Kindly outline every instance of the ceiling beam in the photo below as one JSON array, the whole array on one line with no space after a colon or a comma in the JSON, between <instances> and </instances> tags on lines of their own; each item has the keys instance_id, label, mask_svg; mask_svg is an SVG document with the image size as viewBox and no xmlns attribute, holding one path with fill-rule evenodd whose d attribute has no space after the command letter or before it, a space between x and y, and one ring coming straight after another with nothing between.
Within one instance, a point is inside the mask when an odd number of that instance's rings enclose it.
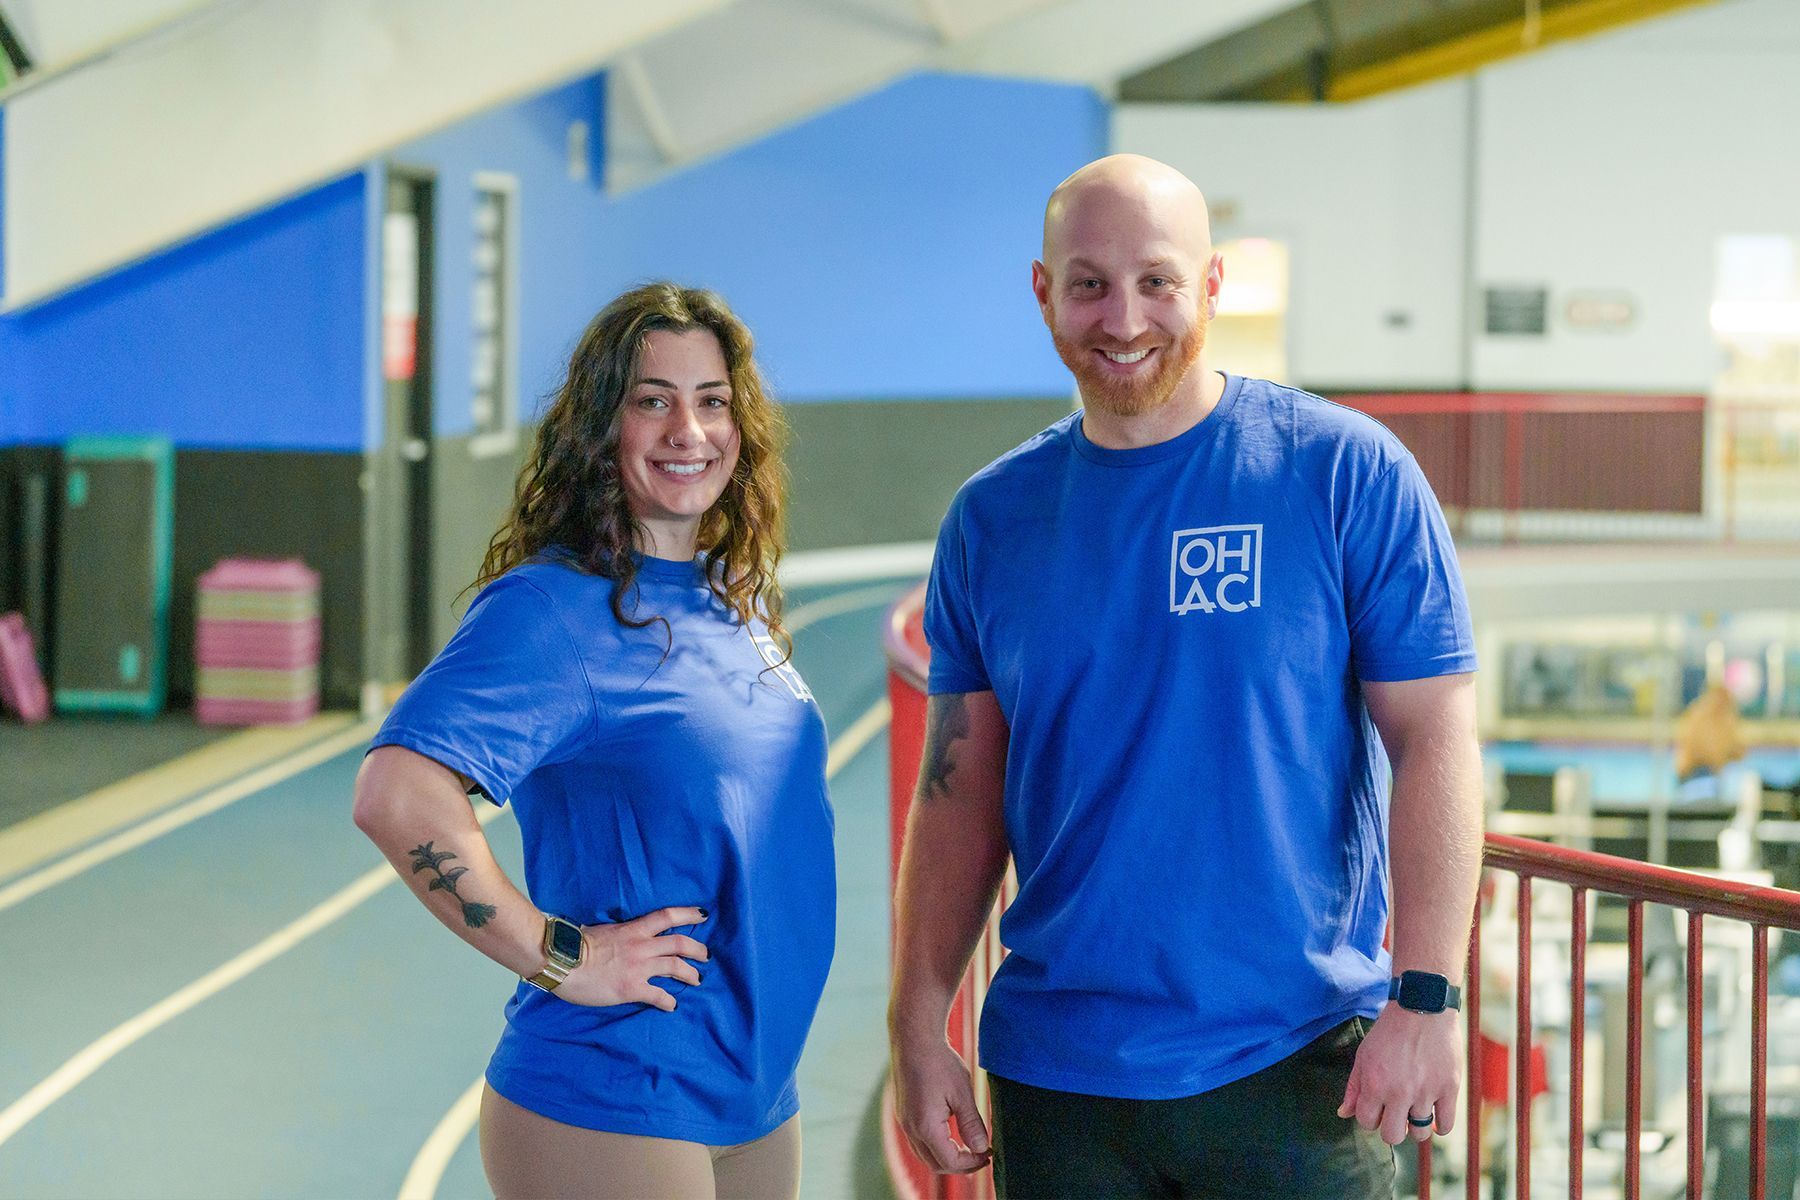
<instances>
[{"instance_id":1,"label":"ceiling beam","mask_svg":"<svg viewBox=\"0 0 1800 1200\"><path fill-rule=\"evenodd\" d=\"M1296 0L1066 0L1038 6L1036 10L984 35L971 37L947 51L939 62L946 69L1085 84L1110 97L1116 93L1120 79L1170 58L1172 52L1213 42L1294 6Z\"/></svg>"},{"instance_id":2,"label":"ceiling beam","mask_svg":"<svg viewBox=\"0 0 1800 1200\"><path fill-rule=\"evenodd\" d=\"M612 72L608 79L607 187L616 194L645 186L686 167L727 152L885 84L907 72L936 65L945 50L1037 10L1058 5L1057 0L919 0L744 0L633 50L630 78Z\"/></svg>"},{"instance_id":3,"label":"ceiling beam","mask_svg":"<svg viewBox=\"0 0 1800 1200\"><path fill-rule=\"evenodd\" d=\"M1126 77L1119 85L1119 99L1136 103L1296 102L1349 101L1468 72L1493 62L1711 0L1310 0Z\"/></svg>"},{"instance_id":4,"label":"ceiling beam","mask_svg":"<svg viewBox=\"0 0 1800 1200\"><path fill-rule=\"evenodd\" d=\"M361 167L408 141L591 73L648 40L718 10L730 0L509 0L501 22L489 0L229 0L86 68L62 73L17 95L6 104L5 308L12 309L44 299ZM668 105L664 88L649 94Z\"/></svg>"},{"instance_id":5,"label":"ceiling beam","mask_svg":"<svg viewBox=\"0 0 1800 1200\"><path fill-rule=\"evenodd\" d=\"M1335 101L1351 101L1464 73L1561 42L1572 40L1714 0L1574 0L1558 7L1532 9L1511 20L1336 75L1328 85L1328 99Z\"/></svg>"}]
</instances>

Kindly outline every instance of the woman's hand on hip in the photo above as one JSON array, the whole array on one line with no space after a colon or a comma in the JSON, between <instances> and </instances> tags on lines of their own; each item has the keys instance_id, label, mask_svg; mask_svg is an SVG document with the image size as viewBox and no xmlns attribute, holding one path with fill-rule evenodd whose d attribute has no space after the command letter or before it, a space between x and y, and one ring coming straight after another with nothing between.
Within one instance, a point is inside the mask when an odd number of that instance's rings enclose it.
<instances>
[{"instance_id":1,"label":"woman's hand on hip","mask_svg":"<svg viewBox=\"0 0 1800 1200\"><path fill-rule=\"evenodd\" d=\"M585 952L581 963L554 992L568 1002L586 1006L604 1006L639 1003L674 1012L677 1004L673 995L649 981L658 978L673 978L695 986L702 981L694 962L709 961L708 947L689 936L665 933L673 927L697 924L706 919L706 913L695 907L669 907L626 922L582 926Z\"/></svg>"}]
</instances>

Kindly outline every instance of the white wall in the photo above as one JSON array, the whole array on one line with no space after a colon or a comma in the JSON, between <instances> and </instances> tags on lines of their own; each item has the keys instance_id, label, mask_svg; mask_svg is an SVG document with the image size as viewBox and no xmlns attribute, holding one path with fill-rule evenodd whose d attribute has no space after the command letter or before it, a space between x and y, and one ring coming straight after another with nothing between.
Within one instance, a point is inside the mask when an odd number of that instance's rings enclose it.
<instances>
[{"instance_id":1,"label":"white wall","mask_svg":"<svg viewBox=\"0 0 1800 1200\"><path fill-rule=\"evenodd\" d=\"M5 296L8 307L26 303L345 172L389 147L483 109L590 70L616 52L727 2L723 0L509 0L503 15L482 0L312 0L231 6L167 43L138 43L100 66L70 71L20 93L6 105Z\"/></svg>"},{"instance_id":2,"label":"white wall","mask_svg":"<svg viewBox=\"0 0 1800 1200\"><path fill-rule=\"evenodd\" d=\"M1206 192L1215 212L1215 241L1242 236L1269 236L1288 243L1292 262L1288 340L1290 377L1312 386L1451 388L1462 378L1463 287L1467 82L1448 81L1353 105L1119 105L1114 114L1114 149L1151 155L1184 170Z\"/></svg>"},{"instance_id":3,"label":"white wall","mask_svg":"<svg viewBox=\"0 0 1800 1200\"><path fill-rule=\"evenodd\" d=\"M1703 392L1719 363L1708 321L1718 239L1726 233L1800 233L1800 154L1795 153L1800 107L1800 1L1724 0L1500 64L1472 76L1344 106L1120 106L1115 116L1115 148L1151 154L1182 168L1237 214L1219 236L1259 234L1288 239L1295 255L1289 362L1296 380L1318 386L1439 387ZM1477 305L1463 334L1465 277L1470 285L1535 285L1550 290L1550 330L1544 338L1487 337ZM1570 295L1591 292L1629 295L1637 317L1623 330L1579 329L1562 317ZM1467 202L1467 88L1475 97L1475 197ZM1411 327L1396 331L1382 322L1390 310L1410 313Z\"/></svg>"},{"instance_id":4,"label":"white wall","mask_svg":"<svg viewBox=\"0 0 1800 1200\"><path fill-rule=\"evenodd\" d=\"M1563 388L1704 392L1719 368L1709 320L1718 239L1727 233L1800 233L1800 4L1792 0L1731 0L1490 68L1479 76L1480 144L1476 279L1549 285L1552 323L1544 338L1477 337L1473 347L1474 385L1483 388ZM1608 290L1632 297L1637 321L1621 332L1582 330L1559 318L1569 293Z\"/></svg>"}]
</instances>

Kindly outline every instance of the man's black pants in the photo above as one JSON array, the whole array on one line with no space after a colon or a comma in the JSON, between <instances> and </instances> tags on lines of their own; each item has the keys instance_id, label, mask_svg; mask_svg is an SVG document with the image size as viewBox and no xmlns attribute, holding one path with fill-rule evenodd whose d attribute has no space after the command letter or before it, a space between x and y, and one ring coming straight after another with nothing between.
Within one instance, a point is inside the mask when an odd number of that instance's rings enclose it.
<instances>
[{"instance_id":1,"label":"man's black pants","mask_svg":"<svg viewBox=\"0 0 1800 1200\"><path fill-rule=\"evenodd\" d=\"M1340 1025L1283 1060L1248 1077L1195 1096L1169 1100L1130 1100L1053 1091L990 1075L996 1184L1002 1200L1106 1200L1140 1197L1215 1200L1391 1200L1396 1176L1395 1152L1375 1133L1337 1116L1358 1047L1371 1023L1360 1016Z\"/></svg>"}]
</instances>

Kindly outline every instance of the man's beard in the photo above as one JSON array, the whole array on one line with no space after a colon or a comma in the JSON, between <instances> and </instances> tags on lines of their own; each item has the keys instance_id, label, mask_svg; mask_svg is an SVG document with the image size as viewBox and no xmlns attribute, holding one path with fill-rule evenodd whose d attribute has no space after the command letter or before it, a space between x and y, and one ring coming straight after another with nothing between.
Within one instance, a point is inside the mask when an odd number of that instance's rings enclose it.
<instances>
[{"instance_id":1,"label":"man's beard","mask_svg":"<svg viewBox=\"0 0 1800 1200\"><path fill-rule=\"evenodd\" d=\"M1084 405L1121 417L1134 417L1154 410L1165 404L1201 354L1206 341L1207 319L1203 313L1197 313L1194 322L1178 343L1161 348L1154 371L1143 377L1122 378L1111 374L1093 359L1093 345L1078 345L1053 331L1053 342L1062 360L1075 376Z\"/></svg>"}]
</instances>

